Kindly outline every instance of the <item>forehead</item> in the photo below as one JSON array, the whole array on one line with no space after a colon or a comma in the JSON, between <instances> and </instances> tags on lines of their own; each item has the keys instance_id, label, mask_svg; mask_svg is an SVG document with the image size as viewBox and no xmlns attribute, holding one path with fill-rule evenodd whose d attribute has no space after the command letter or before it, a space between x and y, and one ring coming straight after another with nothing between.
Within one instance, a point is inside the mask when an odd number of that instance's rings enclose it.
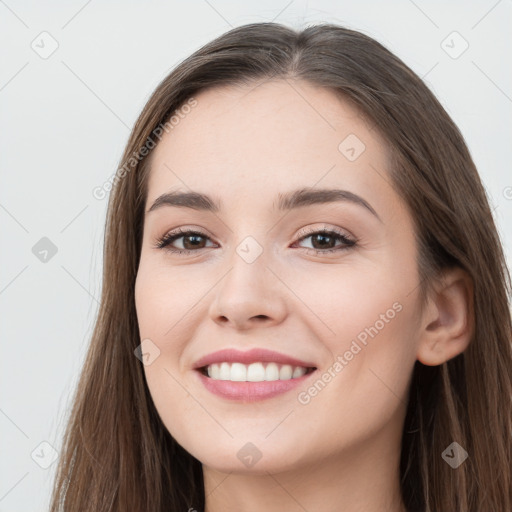
<instances>
[{"instance_id":1,"label":"forehead","mask_svg":"<svg viewBox=\"0 0 512 512\"><path fill-rule=\"evenodd\" d=\"M222 196L227 193L232 200L259 201L272 190L285 191L300 187L344 187L367 196L387 194L394 194L386 177L388 165L388 149L385 141L353 105L337 96L329 89L317 87L306 82L280 79L256 84L212 88L195 95L197 105L178 116L180 120L165 136L153 151L148 186L148 203L162 193L172 189L190 189Z\"/></svg>"}]
</instances>

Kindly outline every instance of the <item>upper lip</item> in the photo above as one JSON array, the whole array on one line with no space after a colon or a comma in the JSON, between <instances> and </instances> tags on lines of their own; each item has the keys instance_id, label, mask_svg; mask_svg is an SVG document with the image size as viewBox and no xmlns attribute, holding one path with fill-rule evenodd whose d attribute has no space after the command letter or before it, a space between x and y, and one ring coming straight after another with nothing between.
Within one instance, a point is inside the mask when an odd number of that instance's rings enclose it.
<instances>
[{"instance_id":1,"label":"upper lip","mask_svg":"<svg viewBox=\"0 0 512 512\"><path fill-rule=\"evenodd\" d=\"M292 366L299 366L308 368L315 367L314 363L305 361L283 354L273 351L261 348L255 348L247 351L240 351L236 349L223 349L207 355L201 358L193 364L194 369L198 369L212 364L224 362L237 362L245 364L250 364L256 362L274 362L280 364L288 364Z\"/></svg>"}]
</instances>

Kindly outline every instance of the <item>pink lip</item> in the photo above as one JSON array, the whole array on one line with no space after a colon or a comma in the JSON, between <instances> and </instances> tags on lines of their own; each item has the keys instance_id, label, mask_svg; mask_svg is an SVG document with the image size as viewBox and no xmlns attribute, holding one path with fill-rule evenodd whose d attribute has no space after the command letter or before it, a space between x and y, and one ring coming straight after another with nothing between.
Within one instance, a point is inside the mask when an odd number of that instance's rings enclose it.
<instances>
[{"instance_id":1,"label":"pink lip","mask_svg":"<svg viewBox=\"0 0 512 512\"><path fill-rule=\"evenodd\" d=\"M215 352L200 359L194 364L194 368L203 385L211 392L223 398L247 402L252 402L270 398L288 391L300 385L314 373L314 371L297 378L285 380L254 382L238 382L219 380L215 380L203 374L200 369L212 364L224 362L239 362L247 365L256 362L272 362L283 365L288 364L293 367L298 366L309 368L316 368L315 364L265 349L256 348L246 351L241 351L234 349L226 349Z\"/></svg>"},{"instance_id":2,"label":"pink lip","mask_svg":"<svg viewBox=\"0 0 512 512\"><path fill-rule=\"evenodd\" d=\"M244 381L246 382L238 382L219 380L215 380L204 375L199 371L196 372L203 384L210 392L223 398L245 402L254 402L260 400L267 399L286 392L302 384L316 372L314 371L310 373L294 379L285 380L254 382Z\"/></svg>"},{"instance_id":3,"label":"pink lip","mask_svg":"<svg viewBox=\"0 0 512 512\"><path fill-rule=\"evenodd\" d=\"M241 351L234 349L224 349L210 354L200 359L194 364L194 368L197 369L216 363L227 362L237 362L245 364L250 364L256 362L274 362L278 364L288 364L292 366L300 366L308 368L315 367L314 363L308 362L293 358L289 356L265 349L255 348L247 351Z\"/></svg>"}]
</instances>

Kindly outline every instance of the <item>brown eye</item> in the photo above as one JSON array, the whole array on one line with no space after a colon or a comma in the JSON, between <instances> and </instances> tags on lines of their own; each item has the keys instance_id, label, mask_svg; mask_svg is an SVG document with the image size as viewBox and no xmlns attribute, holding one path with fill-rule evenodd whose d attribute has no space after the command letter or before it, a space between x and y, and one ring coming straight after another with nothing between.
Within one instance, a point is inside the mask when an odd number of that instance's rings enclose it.
<instances>
[{"instance_id":1,"label":"brown eye","mask_svg":"<svg viewBox=\"0 0 512 512\"><path fill-rule=\"evenodd\" d=\"M313 231L299 239L299 242L303 242L304 240L311 239L311 243L312 247L306 247L307 250L312 250L317 254L336 252L345 250L356 245L356 241L349 238L343 233L333 230L328 230L324 229L322 230Z\"/></svg>"},{"instance_id":2,"label":"brown eye","mask_svg":"<svg viewBox=\"0 0 512 512\"><path fill-rule=\"evenodd\" d=\"M205 239L202 235L196 234L191 234L189 235L184 235L178 238L183 238L183 245L186 250L201 248L205 245Z\"/></svg>"},{"instance_id":3,"label":"brown eye","mask_svg":"<svg viewBox=\"0 0 512 512\"><path fill-rule=\"evenodd\" d=\"M185 254L193 252L200 249L206 248L207 241L210 240L208 236L201 232L189 230L190 231L184 231L181 230L173 232L167 234L157 241L157 248L168 250L173 253ZM173 246L174 243L181 239L182 248Z\"/></svg>"},{"instance_id":4,"label":"brown eye","mask_svg":"<svg viewBox=\"0 0 512 512\"><path fill-rule=\"evenodd\" d=\"M310 236L312 241L313 248L318 249L325 249L334 248L336 245L336 238L338 238L328 234L320 233ZM316 248L315 245L319 245Z\"/></svg>"}]
</instances>

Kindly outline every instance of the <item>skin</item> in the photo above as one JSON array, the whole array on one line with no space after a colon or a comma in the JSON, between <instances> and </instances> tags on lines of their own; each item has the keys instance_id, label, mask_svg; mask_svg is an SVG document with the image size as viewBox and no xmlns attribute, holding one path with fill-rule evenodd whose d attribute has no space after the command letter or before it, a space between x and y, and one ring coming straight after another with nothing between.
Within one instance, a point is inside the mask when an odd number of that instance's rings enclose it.
<instances>
[{"instance_id":1,"label":"skin","mask_svg":"<svg viewBox=\"0 0 512 512\"><path fill-rule=\"evenodd\" d=\"M440 364L466 349L471 334L468 320L470 285L462 271L453 270L437 285L425 308L420 311L417 260L413 221L403 201L390 185L387 144L354 107L325 90L301 81L277 80L252 85L210 89L197 95L197 105L161 141L151 154L142 250L135 292L141 340L148 339L161 351L151 364L144 366L147 382L158 413L172 436L203 465L207 511L301 511L305 510L398 512L404 510L399 491L399 453L410 379L416 359L428 365ZM351 346L353 340L397 303L402 307L354 357L305 405L297 397L315 382L270 399L249 403L235 402L213 395L202 385L193 366L200 357L223 348L249 349L260 346L315 363L319 379ZM365 198L381 219L360 205L347 201L306 206L287 213L272 209L278 194L300 188L341 188ZM219 213L167 206L147 212L158 196L172 190L203 192L223 202ZM207 236L197 250L186 237L173 242L175 249L192 248L189 255L177 255L154 246L159 238L178 227L202 230ZM338 229L357 244L334 253L314 254L311 248L323 249L317 237L301 238L321 228ZM248 235L255 239L264 252L250 264L235 251ZM365 144L365 150L352 162L337 147L351 133ZM244 465L236 454L250 441L262 455L251 467Z\"/></svg>"}]
</instances>

